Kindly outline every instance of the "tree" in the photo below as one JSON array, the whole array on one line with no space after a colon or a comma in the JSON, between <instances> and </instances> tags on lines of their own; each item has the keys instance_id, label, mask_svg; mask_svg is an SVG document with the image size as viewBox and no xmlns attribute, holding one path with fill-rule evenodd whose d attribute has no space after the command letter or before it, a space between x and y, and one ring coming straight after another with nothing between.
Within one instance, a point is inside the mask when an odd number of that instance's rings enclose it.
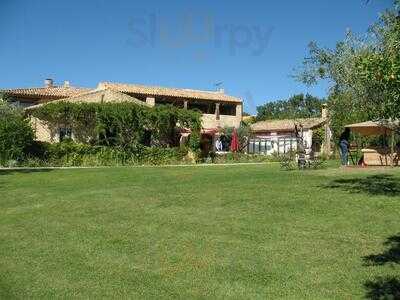
<instances>
[{"instance_id":1,"label":"tree","mask_svg":"<svg viewBox=\"0 0 400 300\"><path fill-rule=\"evenodd\" d=\"M24 158L24 155L27 148L33 142L34 134L28 120L24 116L21 110L12 106L0 96L0 165L5 165L10 160L19 160Z\"/></svg>"},{"instance_id":2,"label":"tree","mask_svg":"<svg viewBox=\"0 0 400 300\"><path fill-rule=\"evenodd\" d=\"M355 102L350 94L342 93L336 93L334 92L329 95L327 103L328 103L329 116L330 120L330 128L333 134L333 138L337 140L340 136L344 129L345 125L359 122L368 119L368 112L359 108L356 100Z\"/></svg>"},{"instance_id":3,"label":"tree","mask_svg":"<svg viewBox=\"0 0 400 300\"><path fill-rule=\"evenodd\" d=\"M400 119L400 19L397 11L393 9L387 11L381 16L379 21L370 28L366 35L360 37L348 32L345 39L337 44L334 49L321 48L314 42L309 44L309 56L304 60L302 70L297 74L297 78L304 83L313 84L322 79L327 79L332 83L331 88L330 105L332 113L339 115L341 109L352 115L351 119L361 121L369 119L377 120ZM400 4L400 0L395 0L395 9Z\"/></svg>"},{"instance_id":4,"label":"tree","mask_svg":"<svg viewBox=\"0 0 400 300\"><path fill-rule=\"evenodd\" d=\"M324 100L310 95L299 94L291 97L287 100L280 100L271 102L267 102L266 104L257 107L257 120L280 119L290 119L305 118L316 117L321 114L322 105L324 102Z\"/></svg>"}]
</instances>

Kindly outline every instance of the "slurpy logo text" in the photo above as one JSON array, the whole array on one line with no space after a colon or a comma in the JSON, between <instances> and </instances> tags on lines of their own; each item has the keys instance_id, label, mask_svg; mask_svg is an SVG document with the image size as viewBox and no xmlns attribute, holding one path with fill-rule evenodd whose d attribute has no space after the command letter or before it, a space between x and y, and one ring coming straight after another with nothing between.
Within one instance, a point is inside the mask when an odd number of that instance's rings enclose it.
<instances>
[{"instance_id":1,"label":"slurpy logo text","mask_svg":"<svg viewBox=\"0 0 400 300\"><path fill-rule=\"evenodd\" d=\"M212 16L196 16L193 14L186 14L181 19L167 20L156 14L151 13L149 14L143 14L139 17L132 18L129 22L129 28L130 36L128 40L129 45L135 47L166 47L174 49L181 49L185 48L196 51L205 51L213 49L225 49L229 55L234 56L241 51L253 56L260 56L264 54L268 46L274 27L265 27L254 25L249 26L240 24L217 24Z\"/></svg>"}]
</instances>

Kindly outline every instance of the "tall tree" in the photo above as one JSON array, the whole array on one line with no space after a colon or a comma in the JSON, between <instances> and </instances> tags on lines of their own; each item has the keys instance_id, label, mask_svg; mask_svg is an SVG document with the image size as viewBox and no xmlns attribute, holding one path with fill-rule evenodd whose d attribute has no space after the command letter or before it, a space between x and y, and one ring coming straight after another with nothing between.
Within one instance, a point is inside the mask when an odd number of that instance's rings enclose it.
<instances>
[{"instance_id":1,"label":"tall tree","mask_svg":"<svg viewBox=\"0 0 400 300\"><path fill-rule=\"evenodd\" d=\"M385 12L376 24L370 27L366 35L357 36L348 31L345 39L337 43L334 49L321 48L315 43L309 43L309 56L304 60L303 68L297 75L298 79L307 84L313 84L322 79L327 79L332 83L331 98L336 100L330 103L332 110L338 109L337 105L347 105L347 113L353 113L355 118L381 120L400 118L400 19L398 11L400 0L396 0L394 8ZM341 101L337 101L341 97Z\"/></svg>"},{"instance_id":2,"label":"tall tree","mask_svg":"<svg viewBox=\"0 0 400 300\"><path fill-rule=\"evenodd\" d=\"M293 96L286 100L281 100L269 102L261 106L257 106L257 120L280 119L288 119L305 118L316 117L321 114L322 105L325 101L311 95L298 94Z\"/></svg>"}]
</instances>

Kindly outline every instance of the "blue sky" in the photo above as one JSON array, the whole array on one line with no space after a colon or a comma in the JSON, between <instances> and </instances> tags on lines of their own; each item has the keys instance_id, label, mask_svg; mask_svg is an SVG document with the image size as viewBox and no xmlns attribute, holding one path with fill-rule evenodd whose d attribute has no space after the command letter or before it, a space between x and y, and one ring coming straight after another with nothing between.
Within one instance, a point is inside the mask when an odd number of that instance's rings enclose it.
<instances>
[{"instance_id":1,"label":"blue sky","mask_svg":"<svg viewBox=\"0 0 400 300\"><path fill-rule=\"evenodd\" d=\"M311 88L298 83L290 76L307 53L307 44L313 40L324 46L333 47L344 35L347 28L360 33L365 32L369 25L378 19L379 13L392 5L392 0L372 0L367 6L365 0L253 1L206 0L200 1L154 1L102 0L96 1L60 0L0 0L0 88L41 86L45 78L54 78L57 84L69 79L72 85L90 87L96 86L99 81L111 81L212 90L216 82L222 82L227 93L244 98L245 110L254 113L256 106L272 100L284 98L301 92L323 97L327 94L328 83L323 83Z\"/></svg>"}]
</instances>

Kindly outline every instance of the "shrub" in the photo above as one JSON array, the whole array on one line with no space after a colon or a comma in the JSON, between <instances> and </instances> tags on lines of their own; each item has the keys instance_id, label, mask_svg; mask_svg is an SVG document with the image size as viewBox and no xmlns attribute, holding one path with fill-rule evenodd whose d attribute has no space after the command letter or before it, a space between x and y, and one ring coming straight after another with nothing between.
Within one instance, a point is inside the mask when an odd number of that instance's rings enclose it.
<instances>
[{"instance_id":1,"label":"shrub","mask_svg":"<svg viewBox=\"0 0 400 300\"><path fill-rule=\"evenodd\" d=\"M33 141L26 149L26 154L27 158L31 159L35 159L44 160L48 158L49 150L51 146L51 144L47 142L37 141Z\"/></svg>"},{"instance_id":2,"label":"shrub","mask_svg":"<svg viewBox=\"0 0 400 300\"><path fill-rule=\"evenodd\" d=\"M188 152L186 148L179 149L174 147L179 145L178 133L180 128L188 129L193 133L188 146L197 154L200 147L201 114L196 111L182 109L169 105L163 105L152 108L144 107L131 102L113 103L85 103L55 102L47 104L29 112L33 116L41 120L50 128L51 134L55 135L60 127L70 128L77 143L70 141L64 141L60 143L49 145L36 143L30 150L29 163L36 164L41 161L46 164L69 166L88 165L118 165L179 163L183 161Z\"/></svg>"},{"instance_id":3,"label":"shrub","mask_svg":"<svg viewBox=\"0 0 400 300\"><path fill-rule=\"evenodd\" d=\"M34 135L33 130L28 121L23 115L22 111L12 106L8 103L6 101L0 100L0 165L7 165L11 160L20 161L25 157L25 151L33 141Z\"/></svg>"},{"instance_id":4,"label":"shrub","mask_svg":"<svg viewBox=\"0 0 400 300\"><path fill-rule=\"evenodd\" d=\"M40 142L34 142L29 149L28 157L24 163L28 166L114 166L137 165L145 165L178 164L184 162L187 154L187 149L183 148L173 148L147 147L140 145L132 145L125 147L94 146L81 143L76 143L70 140L52 144Z\"/></svg>"}]
</instances>

